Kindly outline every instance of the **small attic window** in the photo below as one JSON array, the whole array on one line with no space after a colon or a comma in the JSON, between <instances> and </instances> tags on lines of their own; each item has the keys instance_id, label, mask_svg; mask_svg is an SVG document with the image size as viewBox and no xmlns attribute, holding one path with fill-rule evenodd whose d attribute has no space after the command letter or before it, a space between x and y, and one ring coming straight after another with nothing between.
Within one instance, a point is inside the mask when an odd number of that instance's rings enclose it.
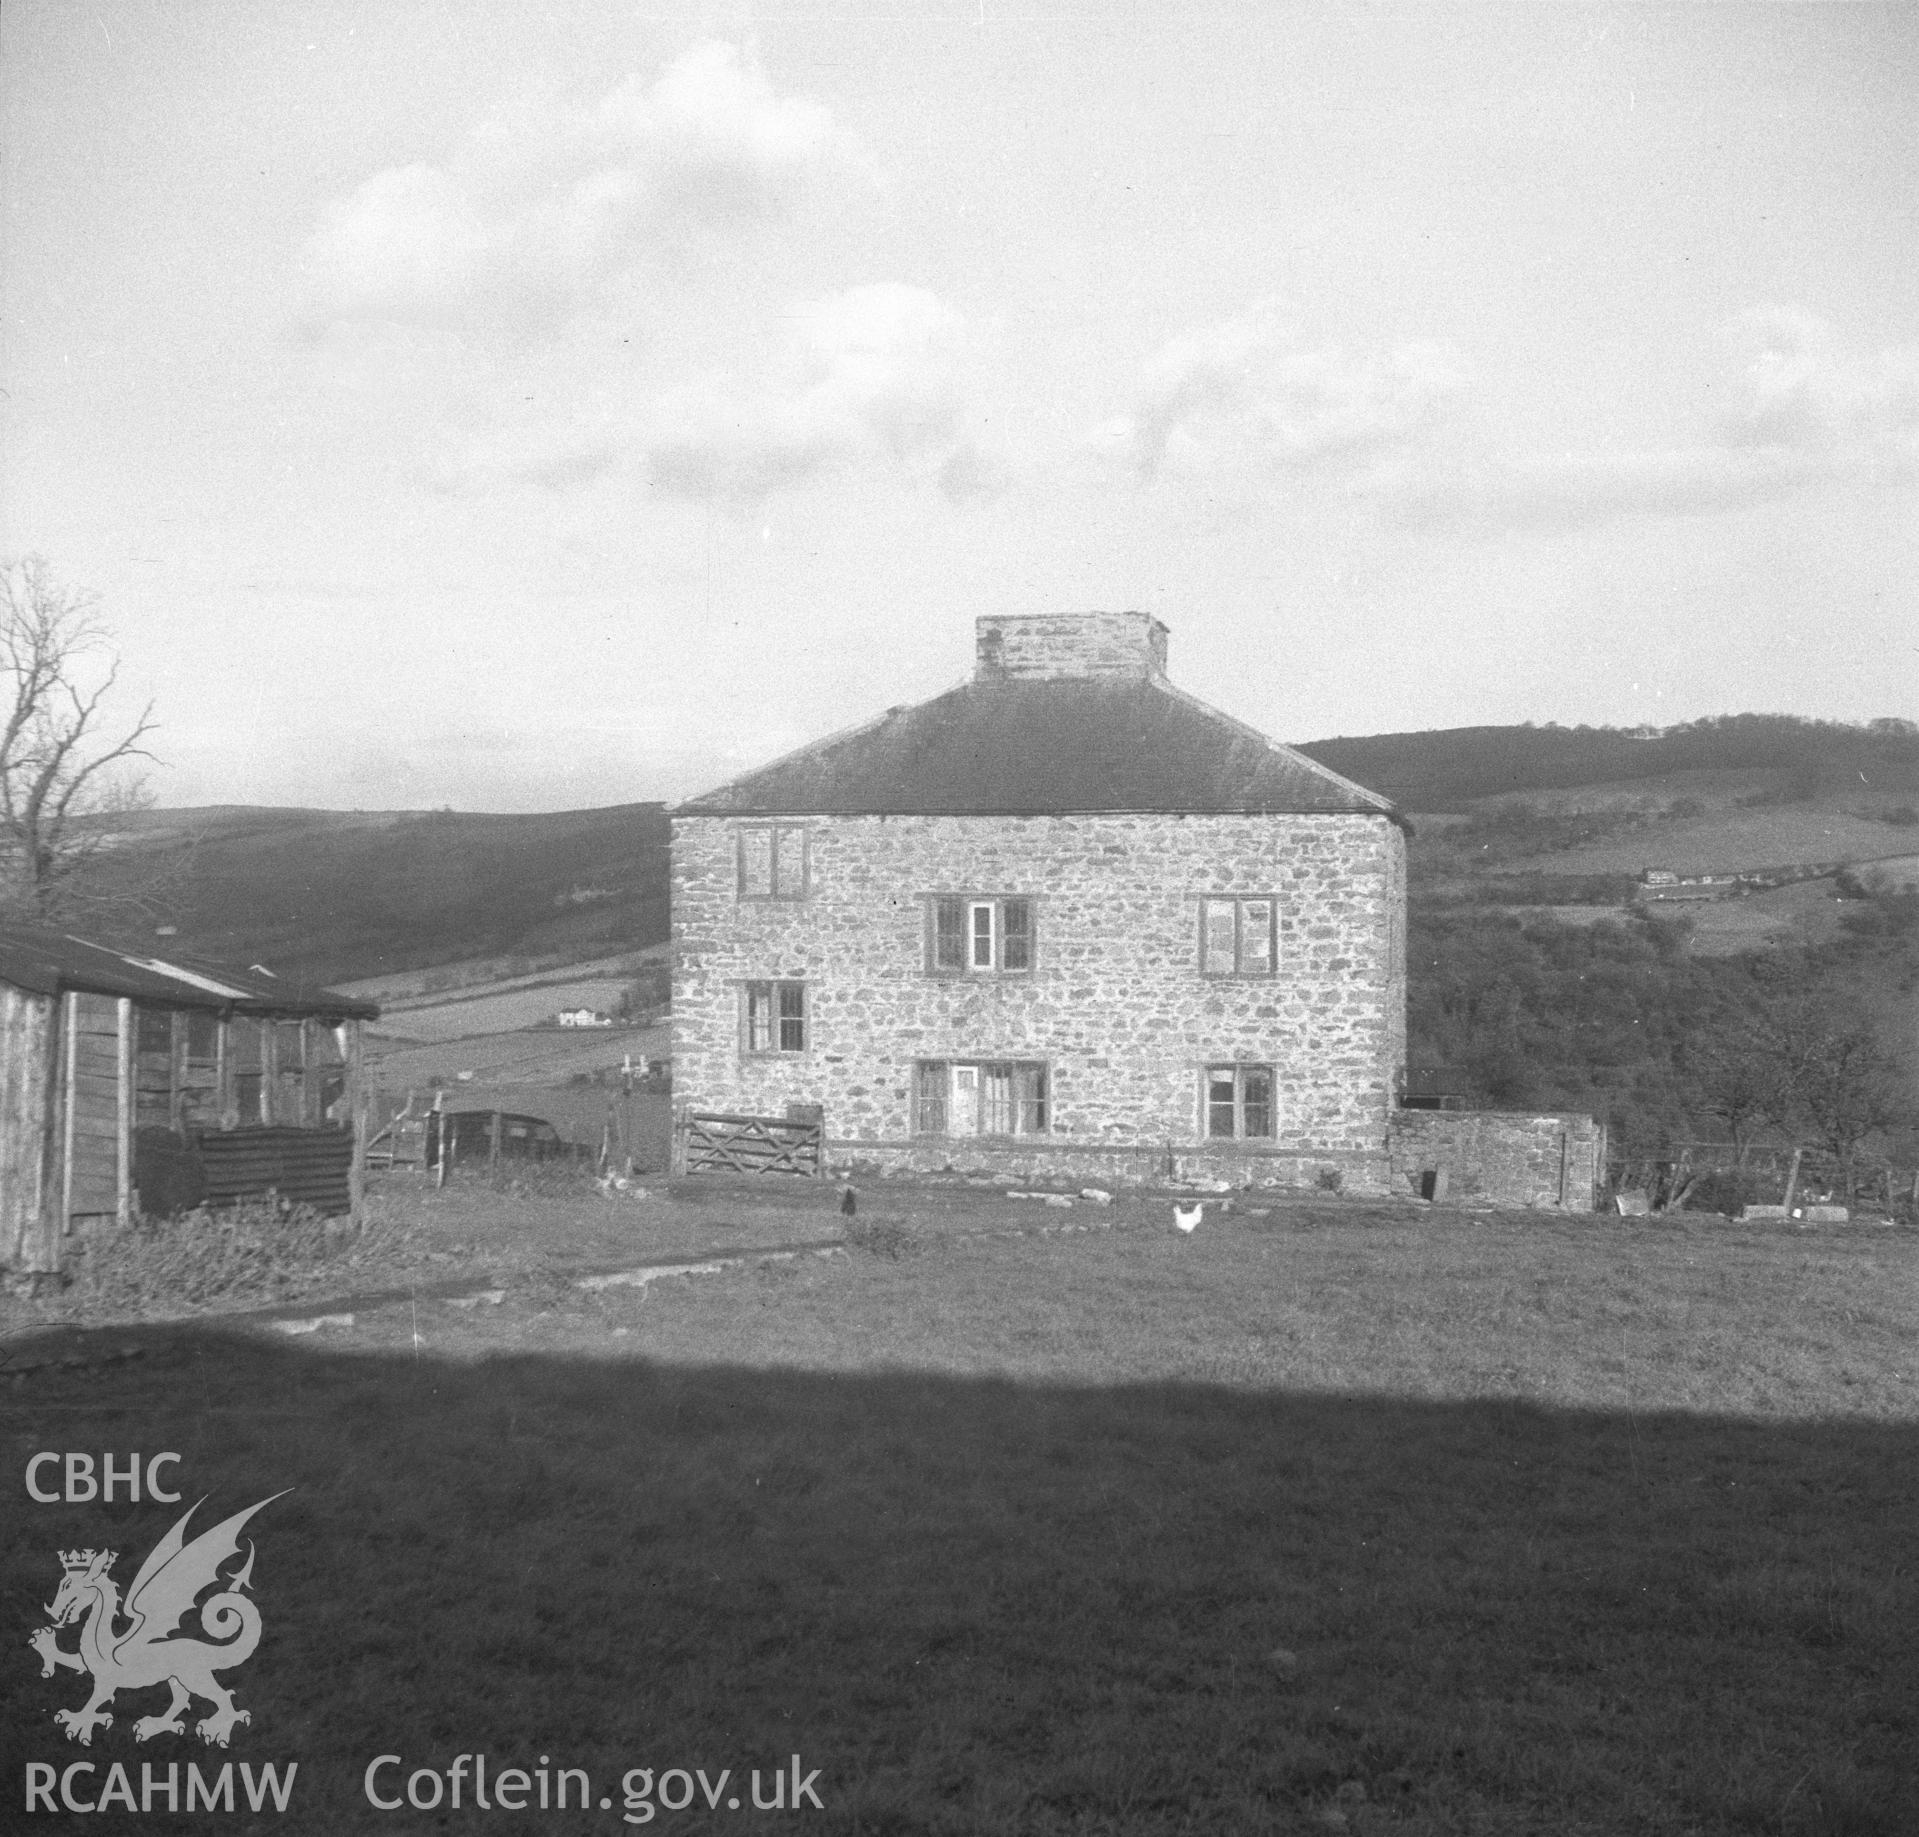
<instances>
[{"instance_id":1,"label":"small attic window","mask_svg":"<svg viewBox=\"0 0 1919 1837\"><path fill-rule=\"evenodd\" d=\"M796 900L806 898L808 890L807 830L802 824L767 823L742 825L738 831L738 898Z\"/></svg>"}]
</instances>

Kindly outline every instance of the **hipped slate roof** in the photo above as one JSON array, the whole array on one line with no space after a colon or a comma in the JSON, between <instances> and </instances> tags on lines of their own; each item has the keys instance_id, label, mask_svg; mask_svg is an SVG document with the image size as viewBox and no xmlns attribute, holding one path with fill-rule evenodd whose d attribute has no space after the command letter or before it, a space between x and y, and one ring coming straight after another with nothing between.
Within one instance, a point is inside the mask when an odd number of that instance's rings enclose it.
<instances>
[{"instance_id":1,"label":"hipped slate roof","mask_svg":"<svg viewBox=\"0 0 1919 1837\"><path fill-rule=\"evenodd\" d=\"M1403 822L1391 802L1154 677L1124 679L974 680L921 705L893 709L878 720L809 746L679 807L678 815L1029 815L1108 812L1192 813L1364 813Z\"/></svg>"},{"instance_id":2,"label":"hipped slate roof","mask_svg":"<svg viewBox=\"0 0 1919 1837\"><path fill-rule=\"evenodd\" d=\"M338 1019L377 1019L378 1005L311 984L283 980L254 970L242 971L192 960L163 960L108 948L48 928L0 924L0 981L46 996L73 991L134 999L163 1006L231 1013Z\"/></svg>"}]
</instances>

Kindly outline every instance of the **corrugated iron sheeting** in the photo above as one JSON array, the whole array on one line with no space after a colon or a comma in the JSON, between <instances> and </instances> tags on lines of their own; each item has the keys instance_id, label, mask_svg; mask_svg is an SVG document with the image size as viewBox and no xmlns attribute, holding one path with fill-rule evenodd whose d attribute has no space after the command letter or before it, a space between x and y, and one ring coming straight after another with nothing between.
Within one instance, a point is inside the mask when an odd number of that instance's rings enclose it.
<instances>
[{"instance_id":1,"label":"corrugated iron sheeting","mask_svg":"<svg viewBox=\"0 0 1919 1837\"><path fill-rule=\"evenodd\" d=\"M203 1135L196 1147L205 1173L207 1202L216 1204L263 1197L272 1190L284 1200L334 1216L351 1210L349 1178L353 1152L351 1132L262 1126Z\"/></svg>"}]
</instances>

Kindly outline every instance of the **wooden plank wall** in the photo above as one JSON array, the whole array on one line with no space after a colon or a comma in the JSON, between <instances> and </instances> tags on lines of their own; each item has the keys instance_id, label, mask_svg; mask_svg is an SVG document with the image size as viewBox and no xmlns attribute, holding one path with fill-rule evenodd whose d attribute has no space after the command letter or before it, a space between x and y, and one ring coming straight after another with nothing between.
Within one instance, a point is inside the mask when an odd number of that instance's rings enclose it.
<instances>
[{"instance_id":1,"label":"wooden plank wall","mask_svg":"<svg viewBox=\"0 0 1919 1837\"><path fill-rule=\"evenodd\" d=\"M131 1003L109 996L72 992L65 997L64 1059L65 1211L68 1218L105 1216L124 1219L128 1213L132 1106Z\"/></svg>"},{"instance_id":2,"label":"wooden plank wall","mask_svg":"<svg viewBox=\"0 0 1919 1837\"><path fill-rule=\"evenodd\" d=\"M53 1073L54 999L0 984L0 1264L27 1272L59 1268L58 1226L45 1202L52 1165L48 1139Z\"/></svg>"}]
</instances>

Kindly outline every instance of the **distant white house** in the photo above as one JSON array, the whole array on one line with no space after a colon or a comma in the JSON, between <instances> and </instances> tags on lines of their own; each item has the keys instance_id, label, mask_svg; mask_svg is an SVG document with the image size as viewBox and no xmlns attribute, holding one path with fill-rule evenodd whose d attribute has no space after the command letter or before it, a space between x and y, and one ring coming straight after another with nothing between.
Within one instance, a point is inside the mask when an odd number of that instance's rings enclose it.
<instances>
[{"instance_id":1,"label":"distant white house","mask_svg":"<svg viewBox=\"0 0 1919 1837\"><path fill-rule=\"evenodd\" d=\"M1716 875L1712 874L1685 875L1668 870L1646 869L1640 878L1639 897L1644 901L1693 901L1726 899L1737 896L1746 890L1746 878L1735 874Z\"/></svg>"},{"instance_id":2,"label":"distant white house","mask_svg":"<svg viewBox=\"0 0 1919 1837\"><path fill-rule=\"evenodd\" d=\"M583 1007L576 1009L559 1011L557 1018L559 1026L574 1028L610 1028L613 1024L612 1017L603 1012L589 1008Z\"/></svg>"}]
</instances>

